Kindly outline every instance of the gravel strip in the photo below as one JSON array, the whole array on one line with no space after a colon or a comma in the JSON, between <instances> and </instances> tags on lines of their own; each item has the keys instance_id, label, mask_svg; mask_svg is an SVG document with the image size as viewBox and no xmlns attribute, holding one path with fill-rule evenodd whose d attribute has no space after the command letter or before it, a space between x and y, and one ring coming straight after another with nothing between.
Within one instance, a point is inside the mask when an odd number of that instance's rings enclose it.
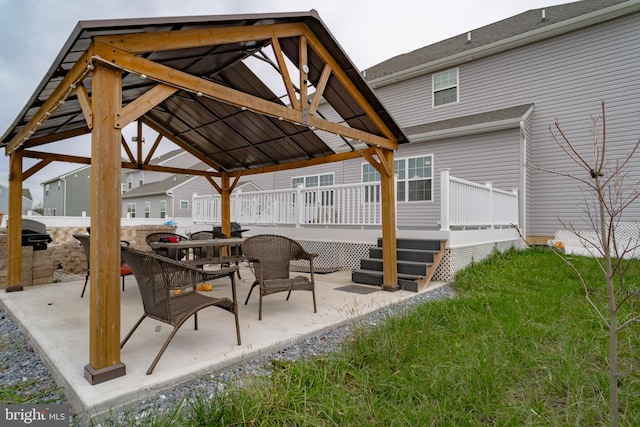
<instances>
[{"instance_id":1,"label":"gravel strip","mask_svg":"<svg viewBox=\"0 0 640 427\"><path fill-rule=\"evenodd\" d=\"M120 425L133 418L143 417L154 410L164 412L169 411L182 401L194 395L213 397L215 393L223 391L233 383L237 383L244 376L270 376L271 361L293 361L338 351L342 342L349 338L353 329L353 322L349 324L330 330L316 336L301 340L280 350L244 361L240 364L208 375L178 386L152 398L139 401L111 416L108 420L101 419L101 425ZM28 403L67 403L62 390L57 388L48 370L23 334L8 315L0 309L0 390L9 386L20 387L20 395L33 397ZM452 297L454 293L450 286L446 285L432 291L422 293L406 301L364 316L354 323L367 326L375 326L386 318L400 314L419 303L426 301ZM71 424L80 427L84 426L82 420L72 415Z\"/></svg>"}]
</instances>

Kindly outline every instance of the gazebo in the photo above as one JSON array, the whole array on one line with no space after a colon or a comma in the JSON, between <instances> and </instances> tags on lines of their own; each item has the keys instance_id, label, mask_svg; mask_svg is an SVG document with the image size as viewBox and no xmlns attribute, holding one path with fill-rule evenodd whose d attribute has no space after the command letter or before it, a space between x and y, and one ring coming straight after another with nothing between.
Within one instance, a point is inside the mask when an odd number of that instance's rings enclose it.
<instances>
[{"instance_id":1,"label":"gazebo","mask_svg":"<svg viewBox=\"0 0 640 427\"><path fill-rule=\"evenodd\" d=\"M23 181L53 162L71 162L91 165L91 236L102 244L91 246L89 361L83 375L93 385L124 375L127 371L120 358L120 267L121 168L160 171L204 176L222 196L222 232L230 232L230 197L241 176L302 167L364 157L381 175L384 290L397 291L394 173L393 164L397 144L409 142L314 10L297 13L80 21L36 90L0 141L10 159L8 230L9 236L8 291L21 291L21 197ZM149 162L162 139L167 139L211 167L206 171L154 166ZM40 151L36 147L91 133L91 158ZM259 60L277 74L287 96L278 97L265 79L246 64L248 59ZM159 134L145 157L141 137L143 124ZM121 129L137 120L138 142L130 144L122 137ZM23 158L38 159L35 165L24 171Z\"/></svg>"}]
</instances>

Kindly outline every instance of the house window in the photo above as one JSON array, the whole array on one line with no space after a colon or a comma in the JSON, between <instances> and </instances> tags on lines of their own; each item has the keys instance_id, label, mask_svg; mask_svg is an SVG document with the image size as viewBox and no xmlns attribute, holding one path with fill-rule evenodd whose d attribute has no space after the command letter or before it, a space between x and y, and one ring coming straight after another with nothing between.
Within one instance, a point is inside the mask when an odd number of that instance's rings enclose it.
<instances>
[{"instance_id":1,"label":"house window","mask_svg":"<svg viewBox=\"0 0 640 427\"><path fill-rule=\"evenodd\" d=\"M451 103L458 103L458 70L457 68L433 74L432 78L433 96L433 105L434 107Z\"/></svg>"},{"instance_id":2,"label":"house window","mask_svg":"<svg viewBox=\"0 0 640 427\"><path fill-rule=\"evenodd\" d=\"M166 202L167 201L163 200L161 201L160 202L160 218L162 219L166 218Z\"/></svg>"},{"instance_id":3,"label":"house window","mask_svg":"<svg viewBox=\"0 0 640 427\"><path fill-rule=\"evenodd\" d=\"M330 186L334 185L334 173L329 173L331 174L313 175L306 176L300 177L296 177L292 178L292 188L296 188L299 184L303 184L304 188L308 188L322 186Z\"/></svg>"},{"instance_id":4,"label":"house window","mask_svg":"<svg viewBox=\"0 0 640 427\"><path fill-rule=\"evenodd\" d=\"M182 210L188 210L189 208L189 201L185 200L180 200L179 205L179 209Z\"/></svg>"},{"instance_id":5,"label":"house window","mask_svg":"<svg viewBox=\"0 0 640 427\"><path fill-rule=\"evenodd\" d=\"M433 155L423 156L394 160L394 173L398 176L396 192L396 198L398 202L427 201L432 201L433 193ZM362 183L380 181L380 177L377 171L369 163L364 163L362 167ZM373 195L366 194L365 199L367 202L373 199ZM376 192L376 200L379 200L379 194Z\"/></svg>"},{"instance_id":6,"label":"house window","mask_svg":"<svg viewBox=\"0 0 640 427\"><path fill-rule=\"evenodd\" d=\"M133 178L130 174L127 178L127 187L129 190L132 189L133 182Z\"/></svg>"},{"instance_id":7,"label":"house window","mask_svg":"<svg viewBox=\"0 0 640 427\"><path fill-rule=\"evenodd\" d=\"M146 201L145 204L145 218L150 218L150 214L151 204L149 201Z\"/></svg>"},{"instance_id":8,"label":"house window","mask_svg":"<svg viewBox=\"0 0 640 427\"><path fill-rule=\"evenodd\" d=\"M48 196L50 191L50 184L46 184L45 187L45 196Z\"/></svg>"},{"instance_id":9,"label":"house window","mask_svg":"<svg viewBox=\"0 0 640 427\"><path fill-rule=\"evenodd\" d=\"M133 218L137 217L136 216L136 204L134 203L130 203L128 204L127 205L127 211L128 217Z\"/></svg>"},{"instance_id":10,"label":"house window","mask_svg":"<svg viewBox=\"0 0 640 427\"><path fill-rule=\"evenodd\" d=\"M121 183L121 194L127 191L127 185L123 183L122 185Z\"/></svg>"},{"instance_id":11,"label":"house window","mask_svg":"<svg viewBox=\"0 0 640 427\"><path fill-rule=\"evenodd\" d=\"M144 180L142 179L140 179L139 182L139 186L142 186L144 184Z\"/></svg>"}]
</instances>

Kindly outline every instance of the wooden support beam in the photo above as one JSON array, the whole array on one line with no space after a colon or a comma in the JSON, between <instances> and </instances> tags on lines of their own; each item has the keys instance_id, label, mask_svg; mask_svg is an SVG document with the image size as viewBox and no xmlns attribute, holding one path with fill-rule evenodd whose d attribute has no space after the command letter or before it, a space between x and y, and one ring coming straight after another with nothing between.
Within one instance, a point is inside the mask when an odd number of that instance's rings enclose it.
<instances>
[{"instance_id":1,"label":"wooden support beam","mask_svg":"<svg viewBox=\"0 0 640 427\"><path fill-rule=\"evenodd\" d=\"M290 104L293 109L299 110L300 108L298 100L295 93L295 89L291 80L283 53L282 52L281 47L277 38L272 38L272 47L280 73L282 77L289 100Z\"/></svg>"},{"instance_id":2,"label":"wooden support beam","mask_svg":"<svg viewBox=\"0 0 640 427\"><path fill-rule=\"evenodd\" d=\"M221 184L220 186L222 191L221 194L221 232L230 237L231 235L230 219L231 213L231 206L230 197L231 193L230 188L230 176L226 173L222 173L220 178L221 180Z\"/></svg>"},{"instance_id":3,"label":"wooden support beam","mask_svg":"<svg viewBox=\"0 0 640 427\"><path fill-rule=\"evenodd\" d=\"M122 147L125 151L126 154L130 161L131 162L136 162L136 159L128 144L124 136L125 135L121 135L121 143Z\"/></svg>"},{"instance_id":4,"label":"wooden support beam","mask_svg":"<svg viewBox=\"0 0 640 427\"><path fill-rule=\"evenodd\" d=\"M308 43L317 55L322 59L324 63L330 66L334 75L346 90L354 99L367 115L374 124L387 139L392 142L391 146L384 146L388 148L397 149L397 141L393 134L384 121L380 117L345 72L339 65L312 31L307 28L305 34ZM373 144L383 146L382 144Z\"/></svg>"},{"instance_id":5,"label":"wooden support beam","mask_svg":"<svg viewBox=\"0 0 640 427\"><path fill-rule=\"evenodd\" d=\"M308 95L308 74L309 70L308 63L308 55L306 37L304 36L300 36L299 41L299 62L298 66L299 70L299 85L300 105L300 109L302 113L302 124L308 125L309 112Z\"/></svg>"},{"instance_id":6,"label":"wooden support beam","mask_svg":"<svg viewBox=\"0 0 640 427\"><path fill-rule=\"evenodd\" d=\"M331 74L331 67L327 64L325 64L321 76L317 85L315 93L313 94L313 98L311 104L309 108L309 115L315 115L318 107L321 100L329 78Z\"/></svg>"},{"instance_id":7,"label":"wooden support beam","mask_svg":"<svg viewBox=\"0 0 640 427\"><path fill-rule=\"evenodd\" d=\"M92 129L93 125L93 116L91 104L91 100L83 83L78 83L76 89L76 94L86 121L88 129Z\"/></svg>"},{"instance_id":8,"label":"wooden support beam","mask_svg":"<svg viewBox=\"0 0 640 427\"><path fill-rule=\"evenodd\" d=\"M61 101L64 101L73 89L87 74L90 71L88 67L91 63L91 57L93 53L91 45L84 54L80 57L71 70L68 71L64 78L51 94L29 122L21 131L16 134L8 144L5 152L9 154L25 142L40 124L44 123L49 117L48 113L52 112L59 106Z\"/></svg>"},{"instance_id":9,"label":"wooden support beam","mask_svg":"<svg viewBox=\"0 0 640 427\"><path fill-rule=\"evenodd\" d=\"M383 274L383 289L387 291L395 291L400 290L397 274L396 231L396 225L395 180L393 172L394 155L392 151L385 150L381 154L380 161L382 165L381 181L380 185L381 190L382 228Z\"/></svg>"},{"instance_id":10,"label":"wooden support beam","mask_svg":"<svg viewBox=\"0 0 640 427\"><path fill-rule=\"evenodd\" d=\"M8 232L8 242L7 246L8 254L7 277L7 285L6 292L23 291L22 278L22 248L21 244L22 216L22 196L23 178L22 174L23 158L23 149L16 149L11 153L9 161L9 185L8 208L8 218L7 222Z\"/></svg>"},{"instance_id":11,"label":"wooden support beam","mask_svg":"<svg viewBox=\"0 0 640 427\"><path fill-rule=\"evenodd\" d=\"M26 149L59 141L90 133L91 130L87 127L82 127L80 128L45 136L39 138L35 138L27 140L22 146Z\"/></svg>"},{"instance_id":12,"label":"wooden support beam","mask_svg":"<svg viewBox=\"0 0 640 427\"><path fill-rule=\"evenodd\" d=\"M203 156L199 152L189 145L177 139L168 131L165 128L158 124L145 118L141 118L142 122L149 127L155 131L160 135L173 143L180 148L186 151L206 164L216 171L220 170L220 166L211 159Z\"/></svg>"},{"instance_id":13,"label":"wooden support beam","mask_svg":"<svg viewBox=\"0 0 640 427\"><path fill-rule=\"evenodd\" d=\"M370 147L362 150L352 151L321 157L278 165L264 167L260 167L246 170L230 172L231 175L238 176L246 176L270 172L274 172L299 168L342 161L360 157L365 155L362 153L373 153L373 148Z\"/></svg>"},{"instance_id":14,"label":"wooden support beam","mask_svg":"<svg viewBox=\"0 0 640 427\"><path fill-rule=\"evenodd\" d=\"M71 163L86 164L91 164L91 158L69 155L63 154L59 154L44 152L37 151L25 150L23 155L27 158L35 158L45 160L49 162L55 161Z\"/></svg>"},{"instance_id":15,"label":"wooden support beam","mask_svg":"<svg viewBox=\"0 0 640 427\"><path fill-rule=\"evenodd\" d=\"M161 102L175 93L179 89L163 84L158 84L148 91L116 112L114 120L116 127L121 129L136 120Z\"/></svg>"},{"instance_id":16,"label":"wooden support beam","mask_svg":"<svg viewBox=\"0 0 640 427\"><path fill-rule=\"evenodd\" d=\"M134 53L141 53L194 48L272 39L277 37L282 38L296 37L304 33L306 26L301 23L287 23L283 24L260 25L254 26L249 25L230 27L194 29L189 30L157 32L151 33L139 33L98 36L94 37L94 41L105 44L114 48Z\"/></svg>"},{"instance_id":17,"label":"wooden support beam","mask_svg":"<svg viewBox=\"0 0 640 427\"><path fill-rule=\"evenodd\" d=\"M142 156L143 148L142 150L143 140L143 130L142 121L138 120L137 123L137 162L139 165L142 164Z\"/></svg>"},{"instance_id":18,"label":"wooden support beam","mask_svg":"<svg viewBox=\"0 0 640 427\"><path fill-rule=\"evenodd\" d=\"M149 78L162 83L168 84L195 93L199 93L225 103L239 107L245 107L251 111L271 117L280 118L296 124L304 123L302 112L293 109L283 105L215 83L163 65L96 42L94 48L96 54L102 59L118 67L145 75ZM332 133L364 142L371 145L393 149L397 149L397 140L386 138L313 116L307 120L309 126Z\"/></svg>"},{"instance_id":19,"label":"wooden support beam","mask_svg":"<svg viewBox=\"0 0 640 427\"><path fill-rule=\"evenodd\" d=\"M93 385L125 375L126 369L120 358L120 334L121 326L120 297L120 238L121 180L121 132L114 124L114 114L122 105L121 71L98 62L94 71L92 84L94 128L92 133L91 162L91 216L91 238L90 263L91 267L90 284L89 355L89 361L84 370L85 379Z\"/></svg>"},{"instance_id":20,"label":"wooden support beam","mask_svg":"<svg viewBox=\"0 0 640 427\"><path fill-rule=\"evenodd\" d=\"M50 159L44 159L41 161L37 163L27 170L23 172L23 181L27 180L36 173L38 172L48 165L53 162L53 159L49 158Z\"/></svg>"},{"instance_id":21,"label":"wooden support beam","mask_svg":"<svg viewBox=\"0 0 640 427\"><path fill-rule=\"evenodd\" d=\"M211 176L207 176L205 177L208 181L214 188L219 194L222 194L222 189L219 184L215 182Z\"/></svg>"},{"instance_id":22,"label":"wooden support beam","mask_svg":"<svg viewBox=\"0 0 640 427\"><path fill-rule=\"evenodd\" d=\"M159 134L156 138L147 156L144 161L144 164L149 164L154 155L157 148L162 140L163 136L162 134Z\"/></svg>"}]
</instances>

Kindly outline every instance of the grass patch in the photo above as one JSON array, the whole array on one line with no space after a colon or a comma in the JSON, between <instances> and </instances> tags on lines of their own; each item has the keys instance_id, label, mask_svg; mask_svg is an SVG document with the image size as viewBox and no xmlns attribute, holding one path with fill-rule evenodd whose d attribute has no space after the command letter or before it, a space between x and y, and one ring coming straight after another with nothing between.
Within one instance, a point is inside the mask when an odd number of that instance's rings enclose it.
<instances>
[{"instance_id":1,"label":"grass patch","mask_svg":"<svg viewBox=\"0 0 640 427\"><path fill-rule=\"evenodd\" d=\"M377 328L357 330L357 337L338 354L277 366L270 380L256 379L243 388L192 406L191 415L184 414L190 425L321 426L412 426L492 425L597 426L606 425L608 408L607 351L607 331L596 318L585 300L579 284L568 267L547 250L531 249L498 254L461 272L453 285L459 294L455 299L425 303L400 316L391 318ZM640 425L640 401L638 329L633 327L620 334L622 425ZM573 261L590 272L588 281L595 300L604 305L601 281L595 265L589 258L577 258ZM638 283L638 274L632 272L632 282Z\"/></svg>"}]
</instances>

